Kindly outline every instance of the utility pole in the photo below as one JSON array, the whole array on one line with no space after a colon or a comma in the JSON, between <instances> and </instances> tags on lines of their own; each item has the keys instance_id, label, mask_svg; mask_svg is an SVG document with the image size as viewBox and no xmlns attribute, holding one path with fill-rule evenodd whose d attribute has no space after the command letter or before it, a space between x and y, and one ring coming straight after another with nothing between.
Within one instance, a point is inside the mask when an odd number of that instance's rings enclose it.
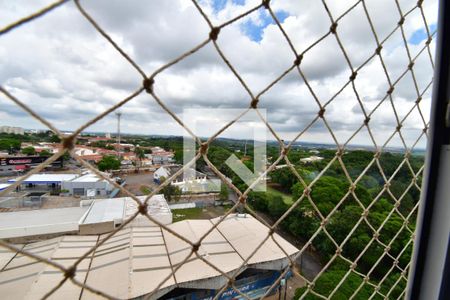
<instances>
[{"instance_id":1,"label":"utility pole","mask_svg":"<svg viewBox=\"0 0 450 300\"><path fill-rule=\"evenodd\" d=\"M120 151L120 145L121 141L120 130L120 121L122 113L119 110L117 113L116 111L117 121L118 121L117 126L117 143L119 148L118 149L119 153Z\"/></svg>"},{"instance_id":2,"label":"utility pole","mask_svg":"<svg viewBox=\"0 0 450 300\"><path fill-rule=\"evenodd\" d=\"M244 157L246 157L247 153L247 140L245 140L244 151Z\"/></svg>"}]
</instances>

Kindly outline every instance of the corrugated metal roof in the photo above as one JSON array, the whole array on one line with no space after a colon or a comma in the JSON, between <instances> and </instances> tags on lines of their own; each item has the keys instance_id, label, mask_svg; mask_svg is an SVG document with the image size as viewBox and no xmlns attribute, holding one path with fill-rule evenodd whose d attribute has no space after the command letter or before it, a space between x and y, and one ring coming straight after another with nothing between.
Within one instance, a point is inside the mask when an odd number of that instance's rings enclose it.
<instances>
[{"instance_id":1,"label":"corrugated metal roof","mask_svg":"<svg viewBox=\"0 0 450 300\"><path fill-rule=\"evenodd\" d=\"M221 274L191 253L191 246L167 231L157 226L145 225L134 223L119 231L111 238L96 249L92 256L82 261L77 270L77 279L105 293L113 297L125 299L149 294L189 255L188 261L179 268L161 287L168 291L175 287L219 288L225 279L220 280ZM248 256L267 236L268 228L249 215L242 217L230 215L202 241L198 253L218 268L227 273L236 270ZM32 260L20 255L13 258L13 253L3 250L0 254L0 261L5 268L0 274L0 294L15 299L39 299L62 279L62 274L41 263L28 264ZM107 235L98 236L69 236L27 245L28 249L41 249L46 257L68 266ZM287 266L288 262L283 252L270 237L248 262L248 267L281 269ZM194 243L220 219L210 220L187 220L168 225L171 229ZM69 280L52 296L58 298L77 299L82 291L82 299L96 298L93 294L74 285ZM294 255L299 250L275 233L273 236L287 254Z\"/></svg>"},{"instance_id":2,"label":"corrugated metal roof","mask_svg":"<svg viewBox=\"0 0 450 300\"><path fill-rule=\"evenodd\" d=\"M22 181L24 183L33 183L37 184L42 183L60 183L63 181L69 181L79 176L78 174L47 174L44 173L40 174L34 174L27 178ZM18 179L13 179L7 181L9 182L14 182L22 179L20 178L16 178Z\"/></svg>"}]
</instances>

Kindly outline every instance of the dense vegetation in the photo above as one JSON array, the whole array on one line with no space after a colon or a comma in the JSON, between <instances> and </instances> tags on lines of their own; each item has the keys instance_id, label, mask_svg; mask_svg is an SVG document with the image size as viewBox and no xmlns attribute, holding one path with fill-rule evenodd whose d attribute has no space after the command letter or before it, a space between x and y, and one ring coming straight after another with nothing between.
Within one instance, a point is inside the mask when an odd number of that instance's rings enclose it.
<instances>
[{"instance_id":1,"label":"dense vegetation","mask_svg":"<svg viewBox=\"0 0 450 300\"><path fill-rule=\"evenodd\" d=\"M16 134L0 133L0 151L5 151L11 154L19 152L21 147L21 142L60 142L60 139L50 131L40 133L32 134L28 134L20 135Z\"/></svg>"},{"instance_id":2,"label":"dense vegetation","mask_svg":"<svg viewBox=\"0 0 450 300\"><path fill-rule=\"evenodd\" d=\"M377 284L382 281L379 291L386 295L390 291L391 298L397 298L405 287L405 280L399 280L400 270L394 264L403 269L410 262L412 246L409 242L411 234L414 229L420 191L414 183L414 174L418 172L423 164L423 156L411 155L407 163L403 163L404 155L385 152L374 162L374 152L360 150L348 151L341 156L342 164L335 156L336 150L321 149L315 153L301 147L290 150L288 157L303 182L301 182L290 168L286 167L272 171L269 175L272 190L276 189L280 193L266 192L249 192L248 203L252 208L274 220L279 219L294 202L295 207L280 224L281 229L304 242L310 241L314 250L319 253L324 265L333 258L333 262L316 281L313 289L328 297L345 276L343 283L333 294L333 299L349 299L362 283L363 285L354 299L366 299L375 291L372 286L364 282L362 277L352 272L346 275L351 266L349 262L335 256L338 246L342 245L341 255L350 261L355 262L356 271L370 275L368 279L370 283ZM221 173L230 178L235 186L243 191L248 187L224 162L234 153L253 172L253 148L242 141L226 140L213 141L208 150L208 159ZM152 137L128 136L126 142L141 146L159 146L175 152L175 160L179 163L183 162L183 137ZM45 141L57 141L57 137L48 132L40 135L27 135L21 136L0 134L0 150L13 152L20 150L20 142ZM120 162L114 157L105 156L98 166L102 170L118 169ZM269 145L267 149L267 159L269 163L274 161L280 152L278 147ZM323 160L308 164L302 164L299 159L319 154ZM169 198L178 199L180 191L171 189L170 185L162 191ZM300 202L296 201L304 194L305 186L314 183L308 195ZM208 164L201 158L197 163L198 170L204 170ZM221 189L221 198L227 198L228 189ZM307 289L297 289L296 297L300 297ZM373 242L374 230L379 232L378 241ZM307 294L306 299L320 299L312 294ZM382 244L390 246L385 256L385 248ZM291 197L293 201L285 201L284 197ZM420 175L416 180L419 185L421 181ZM388 185L389 191L383 190ZM360 221L362 215L367 217ZM405 218L409 218L409 222L405 222ZM352 188L351 182L356 183ZM320 233L316 234L320 227Z\"/></svg>"},{"instance_id":3,"label":"dense vegetation","mask_svg":"<svg viewBox=\"0 0 450 300\"><path fill-rule=\"evenodd\" d=\"M345 242L342 248L342 255L349 260L357 262L356 270L364 274L370 273L370 282L378 283L396 262L400 268L404 269L410 260L412 247L409 240L415 225L416 204L419 198L419 190L413 185L408 191L413 179L413 172L417 173L423 163L423 157L413 156L409 158L410 165L402 163L404 155L383 152L379 159L381 169L374 163L368 167L374 157L374 153L367 151L349 151L342 156L345 168L336 159L317 181L316 176L328 165L335 155L335 151L321 150L320 156L325 157L322 161L305 165L299 163L299 159L312 154L304 150L295 150L288 157L294 165L297 172L307 185L316 180L309 194L312 203L306 196L281 223L281 228L306 242L312 238L312 245L320 255L324 264L335 257L337 246ZM276 220L290 207L283 201L268 193L253 193L249 194L249 203L257 210L266 214ZM337 258L331 266L318 280L314 290L328 296L350 268L350 263ZM294 201L300 198L304 192L305 187L287 166L270 173L271 180L282 190L291 193ZM333 299L348 299L363 281L361 277L352 273L333 296ZM382 284L382 291L387 293L397 280L400 274L400 270L394 267ZM370 285L365 283L354 299L365 299L374 291ZM406 284L402 279L390 293L393 298L398 297ZM376 241L371 242L375 230L379 229L384 224L379 233L378 241L390 247L388 254L383 256L385 247ZM358 183L351 194L349 177ZM327 221L317 236L313 236L320 227L325 217ZM366 221L359 221L366 208L368 208ZM387 179L389 183L389 192L382 191ZM309 293L306 299L320 299ZM297 290L297 296L301 295L307 288ZM403 220L410 214L409 224ZM365 170L365 175L359 176ZM350 239L346 237L351 233ZM395 262L396 257L400 258Z\"/></svg>"},{"instance_id":4,"label":"dense vegetation","mask_svg":"<svg viewBox=\"0 0 450 300\"><path fill-rule=\"evenodd\" d=\"M379 155L378 162L373 160L375 153L369 151L357 150L345 152L342 156L343 165L336 159L330 164L336 154L335 150L322 150L317 154L325 159L314 163L302 164L299 159L313 155L308 149L298 148L290 151L287 158L295 165L295 169L304 182L303 185L288 166L269 173L271 184L282 193L291 195L293 202L299 199L304 192L305 186L315 182L309 194L311 199L304 198L280 224L281 229L306 242L312 239L312 247L319 253L324 265L332 259L332 263L316 282L314 290L328 296L352 266L347 261L335 256L338 245L343 244L341 255L351 261L356 261L356 271L369 275L369 283L377 284L382 280L380 290L385 295L390 292L390 297L397 298L405 288L406 281L402 280L398 281L400 270L392 267L395 262L402 270L410 262L412 246L409 240L414 229L417 210L416 205L421 193L413 183L414 174L418 172L423 164L423 156L409 156L409 163L402 163L405 155L386 152ZM211 145L208 152L208 159L243 192L247 187L225 164L226 159L232 154L236 155L253 171L252 150L247 152L247 160L241 151L224 146ZM247 202L257 211L265 214L275 221L283 215L290 207L280 194L269 192L251 192ZM362 287L356 295L354 299L366 299L375 291L372 286L364 282L362 277L351 272L333 295L332 299L348 299L362 283ZM267 148L269 162L274 161L279 154L277 146ZM378 241L371 241L376 230L380 231ZM314 235L326 217L326 222L319 234ZM368 208L366 220L359 221L366 208ZM312 294L307 294L306 299L320 299ZM297 290L297 297L303 294L307 288ZM385 244L389 246L388 255L384 255ZM384 191L383 187L388 183L390 191ZM356 184L352 193L350 180ZM205 163L201 160L197 166L204 167ZM421 181L420 175L416 180L419 185ZM410 215L409 222L403 221Z\"/></svg>"}]
</instances>

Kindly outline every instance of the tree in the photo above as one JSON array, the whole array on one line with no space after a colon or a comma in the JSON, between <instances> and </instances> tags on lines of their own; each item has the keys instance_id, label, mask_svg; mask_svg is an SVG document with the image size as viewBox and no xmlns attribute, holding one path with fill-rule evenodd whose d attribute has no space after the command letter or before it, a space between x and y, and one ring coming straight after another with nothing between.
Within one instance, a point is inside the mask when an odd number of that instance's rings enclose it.
<instances>
[{"instance_id":1,"label":"tree","mask_svg":"<svg viewBox=\"0 0 450 300\"><path fill-rule=\"evenodd\" d=\"M342 280L344 280L331 299L349 299L353 294L359 287L363 281L362 277L354 273L350 273L345 279L346 271L336 270L332 270L324 273L318 278L314 286L314 290L320 293L320 294L328 296ZM354 297L353 299L368 299L373 292L375 288L365 283L362 287ZM299 299L307 290L306 286L296 290L295 294L294 299ZM309 293L304 299L322 299L310 293Z\"/></svg>"},{"instance_id":2,"label":"tree","mask_svg":"<svg viewBox=\"0 0 450 300\"><path fill-rule=\"evenodd\" d=\"M229 196L229 193L228 188L226 184L221 183L220 191L219 196L220 200L223 201L227 201Z\"/></svg>"},{"instance_id":3,"label":"tree","mask_svg":"<svg viewBox=\"0 0 450 300\"><path fill-rule=\"evenodd\" d=\"M266 212L268 208L268 204L267 195L266 193L258 192L250 192L248 196L248 200L252 207L253 207L257 210L262 212Z\"/></svg>"},{"instance_id":4,"label":"tree","mask_svg":"<svg viewBox=\"0 0 450 300\"><path fill-rule=\"evenodd\" d=\"M175 186L170 183L168 185L164 186L162 190L161 191L168 202L172 201L172 200L177 202L180 198L182 192L181 191L177 186ZM161 184L163 184L166 180L166 178L164 177L160 177Z\"/></svg>"},{"instance_id":5,"label":"tree","mask_svg":"<svg viewBox=\"0 0 450 300\"><path fill-rule=\"evenodd\" d=\"M135 147L134 152L137 159L136 162L136 168L138 173L141 166L142 159L146 158L145 157L145 154L143 150L141 148L137 147Z\"/></svg>"},{"instance_id":6,"label":"tree","mask_svg":"<svg viewBox=\"0 0 450 300\"><path fill-rule=\"evenodd\" d=\"M40 152L39 155L39 156L43 157L47 157L52 155L48 150L44 150Z\"/></svg>"},{"instance_id":7,"label":"tree","mask_svg":"<svg viewBox=\"0 0 450 300\"><path fill-rule=\"evenodd\" d=\"M115 156L107 155L102 158L97 165L99 170L102 171L116 170L120 168L121 163L120 162Z\"/></svg>"},{"instance_id":8,"label":"tree","mask_svg":"<svg viewBox=\"0 0 450 300\"><path fill-rule=\"evenodd\" d=\"M20 150L21 142L21 141L16 139L10 138L4 138L3 135L0 139L0 150L7 151L10 153Z\"/></svg>"},{"instance_id":9,"label":"tree","mask_svg":"<svg viewBox=\"0 0 450 300\"><path fill-rule=\"evenodd\" d=\"M61 140L58 135L54 134L50 136L50 142L56 143L60 143L61 141Z\"/></svg>"},{"instance_id":10,"label":"tree","mask_svg":"<svg viewBox=\"0 0 450 300\"><path fill-rule=\"evenodd\" d=\"M273 195L269 194L267 198L268 198L268 202L267 206L269 214L273 217L277 219L281 217L287 210L288 209L288 205L284 203L283 199L281 196L277 195Z\"/></svg>"},{"instance_id":11,"label":"tree","mask_svg":"<svg viewBox=\"0 0 450 300\"><path fill-rule=\"evenodd\" d=\"M289 192L294 184L299 182L298 178L296 177L288 167L287 167L272 171L270 175L272 182L278 183L283 189L285 191Z\"/></svg>"},{"instance_id":12,"label":"tree","mask_svg":"<svg viewBox=\"0 0 450 300\"><path fill-rule=\"evenodd\" d=\"M28 147L26 147L21 150L22 153L26 155L35 155L36 153L35 148L30 146Z\"/></svg>"}]
</instances>

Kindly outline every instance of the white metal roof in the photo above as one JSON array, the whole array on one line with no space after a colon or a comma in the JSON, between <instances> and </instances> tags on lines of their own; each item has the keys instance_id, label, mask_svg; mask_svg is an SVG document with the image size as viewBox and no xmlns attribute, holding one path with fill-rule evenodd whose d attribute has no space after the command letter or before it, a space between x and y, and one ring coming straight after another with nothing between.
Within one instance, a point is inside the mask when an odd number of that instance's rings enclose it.
<instances>
[{"instance_id":1,"label":"white metal roof","mask_svg":"<svg viewBox=\"0 0 450 300\"><path fill-rule=\"evenodd\" d=\"M118 219L122 220L124 216L125 204L125 198L113 198L109 199L100 199L94 200L84 220L80 220L80 223L87 224L91 224L103 222L108 221L113 221Z\"/></svg>"},{"instance_id":2,"label":"white metal roof","mask_svg":"<svg viewBox=\"0 0 450 300\"><path fill-rule=\"evenodd\" d=\"M4 190L5 189L9 186L12 184L10 184L0 183L0 191Z\"/></svg>"},{"instance_id":3,"label":"white metal roof","mask_svg":"<svg viewBox=\"0 0 450 300\"><path fill-rule=\"evenodd\" d=\"M79 176L78 174L51 174L42 173L38 174L34 174L27 178L22 181L24 183L42 183L40 184L49 183L60 183L63 181L69 181ZM21 179L21 177L18 178L9 180L7 181L9 182L13 182L17 181Z\"/></svg>"},{"instance_id":4,"label":"white metal roof","mask_svg":"<svg viewBox=\"0 0 450 300\"><path fill-rule=\"evenodd\" d=\"M88 173L90 174L81 175L83 176L76 177L72 179L70 181L75 182L95 182L103 180L105 180L100 178L95 174ZM69 180L65 180L68 181L69 181Z\"/></svg>"},{"instance_id":5,"label":"white metal roof","mask_svg":"<svg viewBox=\"0 0 450 300\"><path fill-rule=\"evenodd\" d=\"M133 222L131 226L122 229L95 250L92 259L88 257L78 266L76 276L78 280L115 298L132 298L142 296L151 292L169 275L172 270L188 256L188 261L179 268L161 287L166 292L176 287L207 288L217 289L226 282L224 277L218 272L194 255L190 255L191 246L160 227L139 224ZM241 217L230 215L202 241L198 253L218 268L227 273L236 270L248 256L267 236L268 230L265 226L251 216ZM21 299L39 299L62 279L62 275L53 268L41 263L29 264L34 261L22 255L16 255L6 250L0 250L0 294L8 298ZM26 249L52 259L66 266L70 266L80 256L106 236L67 236L27 245ZM254 268L280 270L287 266L288 260L283 252L270 237L249 261L247 266ZM195 242L220 219L210 220L187 220L167 225L174 231L191 241ZM67 281L52 297L70 299L80 297L81 288ZM299 250L275 233L273 237L288 255L295 255ZM96 298L88 290L82 290L82 299Z\"/></svg>"},{"instance_id":6,"label":"white metal roof","mask_svg":"<svg viewBox=\"0 0 450 300\"><path fill-rule=\"evenodd\" d=\"M80 219L86 211L86 207L71 207L67 208L45 209L10 212L1 213L0 220L0 238L6 238L23 237L37 235L43 235L57 233L63 233L75 231L78 231L78 223Z\"/></svg>"}]
</instances>

